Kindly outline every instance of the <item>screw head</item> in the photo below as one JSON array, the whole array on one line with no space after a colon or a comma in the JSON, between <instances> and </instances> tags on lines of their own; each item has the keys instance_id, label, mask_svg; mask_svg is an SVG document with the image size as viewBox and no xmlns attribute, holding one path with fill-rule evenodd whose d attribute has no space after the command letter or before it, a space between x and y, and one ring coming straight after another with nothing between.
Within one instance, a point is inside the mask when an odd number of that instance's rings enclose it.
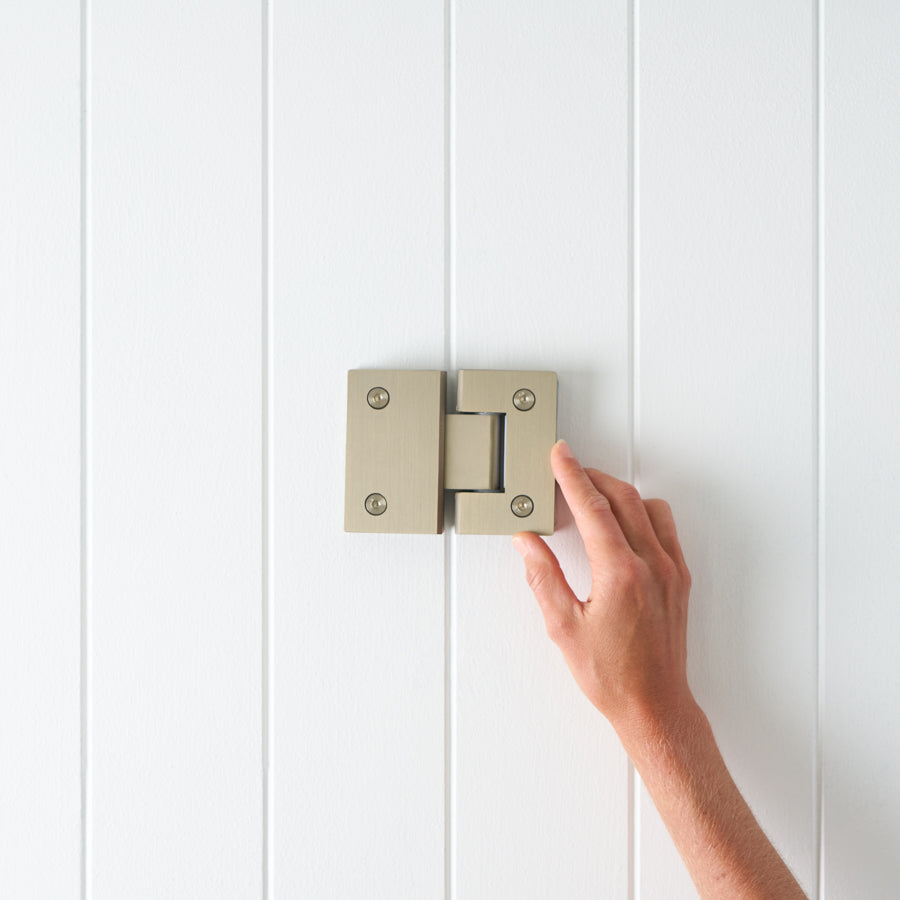
<instances>
[{"instance_id":1,"label":"screw head","mask_svg":"<svg viewBox=\"0 0 900 900\"><path fill-rule=\"evenodd\" d=\"M366 511L371 515L378 516L384 513L387 508L387 502L384 496L378 493L372 493L366 498L365 505Z\"/></svg>"},{"instance_id":2,"label":"screw head","mask_svg":"<svg viewBox=\"0 0 900 900\"><path fill-rule=\"evenodd\" d=\"M516 408L522 411L526 411L532 409L535 403L535 395L530 389L519 389L513 396L513 403Z\"/></svg>"},{"instance_id":3,"label":"screw head","mask_svg":"<svg viewBox=\"0 0 900 900\"><path fill-rule=\"evenodd\" d=\"M518 495L512 500L511 509L514 515L521 518L529 516L533 511L534 507L532 499L526 495Z\"/></svg>"},{"instance_id":4,"label":"screw head","mask_svg":"<svg viewBox=\"0 0 900 900\"><path fill-rule=\"evenodd\" d=\"M388 391L382 387L374 387L368 392L367 399L368 404L374 409L378 410L382 409L388 405L390 398Z\"/></svg>"}]
</instances>

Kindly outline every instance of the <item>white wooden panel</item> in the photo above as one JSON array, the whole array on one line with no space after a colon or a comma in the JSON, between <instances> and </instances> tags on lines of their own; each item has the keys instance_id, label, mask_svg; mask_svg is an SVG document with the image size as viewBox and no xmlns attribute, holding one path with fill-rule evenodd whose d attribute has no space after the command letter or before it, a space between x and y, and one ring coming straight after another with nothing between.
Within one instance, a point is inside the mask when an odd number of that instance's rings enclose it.
<instances>
[{"instance_id":1,"label":"white wooden panel","mask_svg":"<svg viewBox=\"0 0 900 900\"><path fill-rule=\"evenodd\" d=\"M90 897L96 898L244 898L259 895L261 882L261 368L261 22L258 2L172 3L93 3L92 47L93 319L92 544L92 813Z\"/></svg>"},{"instance_id":2,"label":"white wooden panel","mask_svg":"<svg viewBox=\"0 0 900 900\"><path fill-rule=\"evenodd\" d=\"M897 637L900 632L900 568L896 540L900 529L900 478L897 467L900 427L898 415L900 310L898 299L900 228L900 65L897 37L900 32L900 8L891 3L827 2L824 21L825 146L824 403L825 490L823 507L825 532L824 603L824 884L826 897L890 898L897 896L900 873L895 837L900 833L900 730Z\"/></svg>"},{"instance_id":3,"label":"white wooden panel","mask_svg":"<svg viewBox=\"0 0 900 900\"><path fill-rule=\"evenodd\" d=\"M486 4L456 3L454 73L455 113L455 367L464 368L550 369L559 372L559 431L585 460L622 476L626 475L628 435L628 28L625 4ZM610 727L579 692L556 648L547 639L538 607L524 581L522 565L508 538L461 536L455 539L455 814L456 897L625 897L628 883L628 763ZM564 511L552 543L583 596L589 588L584 554L570 517Z\"/></svg>"},{"instance_id":4,"label":"white wooden panel","mask_svg":"<svg viewBox=\"0 0 900 900\"><path fill-rule=\"evenodd\" d=\"M732 773L764 827L804 885L815 884L814 784L816 559L814 197L814 25L809 6L772 2L734 4L642 2L639 26L639 409L638 468L642 493L670 500L694 580L689 635L689 679L707 714ZM642 795L641 897L691 897L696 893L647 794Z\"/></svg>"},{"instance_id":5,"label":"white wooden panel","mask_svg":"<svg viewBox=\"0 0 900 900\"><path fill-rule=\"evenodd\" d=\"M0 5L0 199L0 657L0 892L4 897L73 898L80 896L80 386L80 49L78 4L42 3Z\"/></svg>"},{"instance_id":6,"label":"white wooden panel","mask_svg":"<svg viewBox=\"0 0 900 900\"><path fill-rule=\"evenodd\" d=\"M274 737L274 892L277 897L358 898L439 897L444 885L444 550L441 536L343 534L344 453L348 368L444 368L444 14L441 2L379 4L320 2L276 6L274 24L274 449L273 488L274 591L272 600Z\"/></svg>"}]
</instances>

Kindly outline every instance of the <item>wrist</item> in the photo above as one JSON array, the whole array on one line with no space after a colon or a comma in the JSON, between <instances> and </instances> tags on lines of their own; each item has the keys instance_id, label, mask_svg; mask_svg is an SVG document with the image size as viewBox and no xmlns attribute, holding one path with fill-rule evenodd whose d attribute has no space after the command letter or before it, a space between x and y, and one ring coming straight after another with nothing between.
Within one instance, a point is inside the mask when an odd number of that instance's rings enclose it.
<instances>
[{"instance_id":1,"label":"wrist","mask_svg":"<svg viewBox=\"0 0 900 900\"><path fill-rule=\"evenodd\" d=\"M625 750L645 782L659 766L679 768L689 762L688 758L702 748L714 747L715 743L708 719L689 691L681 700L661 706L636 705L614 725L615 729Z\"/></svg>"}]
</instances>

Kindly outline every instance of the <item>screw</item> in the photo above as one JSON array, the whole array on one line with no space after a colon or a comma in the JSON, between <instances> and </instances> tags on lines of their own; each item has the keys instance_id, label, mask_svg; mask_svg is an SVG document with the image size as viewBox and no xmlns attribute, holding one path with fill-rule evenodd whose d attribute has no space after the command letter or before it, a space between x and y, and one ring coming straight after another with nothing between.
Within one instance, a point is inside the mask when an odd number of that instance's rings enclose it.
<instances>
[{"instance_id":1,"label":"screw","mask_svg":"<svg viewBox=\"0 0 900 900\"><path fill-rule=\"evenodd\" d=\"M365 507L369 515L378 516L384 513L387 508L387 502L384 496L378 493L373 493L366 498Z\"/></svg>"},{"instance_id":2,"label":"screw","mask_svg":"<svg viewBox=\"0 0 900 900\"><path fill-rule=\"evenodd\" d=\"M512 500L511 509L514 515L521 518L529 516L533 511L534 506L531 498L526 495L518 495Z\"/></svg>"},{"instance_id":3,"label":"screw","mask_svg":"<svg viewBox=\"0 0 900 900\"><path fill-rule=\"evenodd\" d=\"M530 389L519 389L513 396L513 402L515 407L522 411L531 410L535 403L535 395Z\"/></svg>"},{"instance_id":4,"label":"screw","mask_svg":"<svg viewBox=\"0 0 900 900\"><path fill-rule=\"evenodd\" d=\"M381 387L375 387L368 392L367 399L368 404L374 409L378 410L382 409L388 405L390 398L388 391Z\"/></svg>"}]
</instances>

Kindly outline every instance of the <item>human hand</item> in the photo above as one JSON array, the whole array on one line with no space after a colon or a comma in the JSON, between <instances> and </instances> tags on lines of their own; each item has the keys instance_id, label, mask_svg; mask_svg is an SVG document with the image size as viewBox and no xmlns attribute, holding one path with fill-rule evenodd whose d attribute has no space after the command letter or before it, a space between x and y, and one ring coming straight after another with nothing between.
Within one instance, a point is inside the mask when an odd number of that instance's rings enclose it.
<instances>
[{"instance_id":1,"label":"human hand","mask_svg":"<svg viewBox=\"0 0 900 900\"><path fill-rule=\"evenodd\" d=\"M548 633L560 649L581 690L610 721L639 772L688 868L701 897L764 900L771 898L805 898L803 891L762 830L728 772L706 719L689 690L686 675L686 634L688 599L691 583L668 504L661 500L643 500L632 486L596 470L582 468L563 441L551 451L551 465L584 542L591 568L592 586L588 600L580 602L568 584L552 551L539 536L525 531L514 536L514 542L524 559L528 581L541 607Z\"/></svg>"},{"instance_id":2,"label":"human hand","mask_svg":"<svg viewBox=\"0 0 900 900\"><path fill-rule=\"evenodd\" d=\"M582 603L570 588L553 552L539 536L523 531L512 538L524 560L528 582L542 610L548 634L559 647L579 687L611 723L624 741L637 730L655 730L696 707L686 679L686 633L688 602L691 580L681 549L670 507L664 500L642 500L634 487L599 471L582 467L562 440L551 450L551 466L581 534L591 567L592 585L588 599Z\"/></svg>"}]
</instances>

